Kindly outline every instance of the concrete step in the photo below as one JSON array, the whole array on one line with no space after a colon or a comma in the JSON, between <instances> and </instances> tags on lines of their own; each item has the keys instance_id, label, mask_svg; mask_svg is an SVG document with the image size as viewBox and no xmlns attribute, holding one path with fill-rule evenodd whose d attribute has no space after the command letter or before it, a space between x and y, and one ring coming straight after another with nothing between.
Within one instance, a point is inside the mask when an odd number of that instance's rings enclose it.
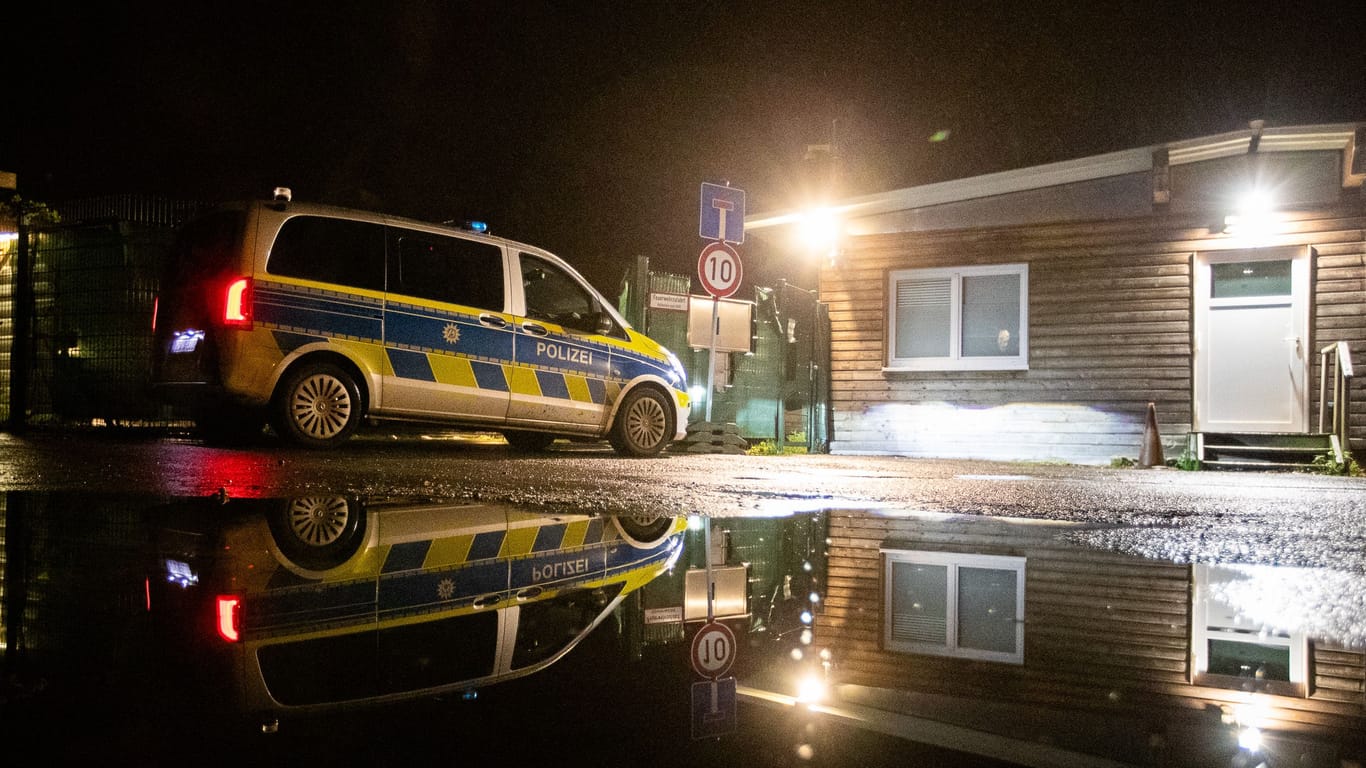
<instances>
[{"instance_id":1,"label":"concrete step","mask_svg":"<svg viewBox=\"0 0 1366 768\"><path fill-rule=\"evenodd\" d=\"M1314 459L1332 451L1330 435L1317 433L1199 433L1199 457L1203 466L1213 469L1300 470L1313 466Z\"/></svg>"}]
</instances>

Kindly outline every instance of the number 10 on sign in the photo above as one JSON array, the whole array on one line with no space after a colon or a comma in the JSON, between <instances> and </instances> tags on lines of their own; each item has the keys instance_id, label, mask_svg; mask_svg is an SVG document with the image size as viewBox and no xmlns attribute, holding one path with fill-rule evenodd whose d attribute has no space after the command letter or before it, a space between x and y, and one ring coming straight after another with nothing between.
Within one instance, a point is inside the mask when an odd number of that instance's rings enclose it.
<instances>
[{"instance_id":1,"label":"number 10 on sign","mask_svg":"<svg viewBox=\"0 0 1366 768\"><path fill-rule=\"evenodd\" d=\"M704 247L699 257L698 270L700 280L704 289L711 295L718 298L725 298L731 296L738 290L743 274L739 253L731 245L718 241L710 243Z\"/></svg>"},{"instance_id":2,"label":"number 10 on sign","mask_svg":"<svg viewBox=\"0 0 1366 768\"><path fill-rule=\"evenodd\" d=\"M733 664L736 650L735 636L728 626L719 622L713 622L702 626L694 637L691 650L692 661L695 671L702 676L714 679L724 676Z\"/></svg>"}]
</instances>

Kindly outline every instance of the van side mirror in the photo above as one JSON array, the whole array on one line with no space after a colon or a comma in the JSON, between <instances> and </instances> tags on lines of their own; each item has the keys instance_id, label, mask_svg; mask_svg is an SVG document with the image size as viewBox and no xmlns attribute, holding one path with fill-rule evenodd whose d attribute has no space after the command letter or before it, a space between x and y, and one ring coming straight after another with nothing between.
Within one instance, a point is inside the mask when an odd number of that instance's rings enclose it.
<instances>
[{"instance_id":1,"label":"van side mirror","mask_svg":"<svg viewBox=\"0 0 1366 768\"><path fill-rule=\"evenodd\" d=\"M611 335L615 328L615 324L611 316L607 312L599 311L596 316L597 317L595 333L599 335Z\"/></svg>"}]
</instances>

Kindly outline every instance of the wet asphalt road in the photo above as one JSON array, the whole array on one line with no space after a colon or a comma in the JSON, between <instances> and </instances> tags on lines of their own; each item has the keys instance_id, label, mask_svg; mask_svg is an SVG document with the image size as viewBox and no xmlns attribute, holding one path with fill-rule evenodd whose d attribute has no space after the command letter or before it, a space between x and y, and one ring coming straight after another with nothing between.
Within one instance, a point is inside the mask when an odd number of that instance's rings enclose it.
<instances>
[{"instance_id":1,"label":"wet asphalt road","mask_svg":"<svg viewBox=\"0 0 1366 768\"><path fill-rule=\"evenodd\" d=\"M514 503L554 512L699 514L712 516L769 515L837 508L873 509L892 514L953 514L990 515L1061 522L1060 535L1091 545L1178 562L1225 562L1330 568L1351 578L1366 575L1366 479L1279 472L1216 472L853 456L668 455L653 459L618 459L604 443L558 443L550 453L532 456L512 454L499 439L450 433L432 435L371 431L334 451L314 452L286 447L269 439L249 449L208 448L189 435L102 430L75 434L32 430L20 435L0 432L0 491L47 491L145 494L170 497L282 497L319 493L342 493L368 497L399 496Z\"/></svg>"}]
</instances>

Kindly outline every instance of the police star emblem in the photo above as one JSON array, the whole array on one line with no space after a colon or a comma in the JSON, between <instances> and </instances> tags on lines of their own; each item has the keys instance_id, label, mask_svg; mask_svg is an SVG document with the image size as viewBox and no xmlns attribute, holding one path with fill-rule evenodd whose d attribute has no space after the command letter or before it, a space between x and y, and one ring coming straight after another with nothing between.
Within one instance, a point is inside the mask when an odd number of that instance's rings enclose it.
<instances>
[{"instance_id":1,"label":"police star emblem","mask_svg":"<svg viewBox=\"0 0 1366 768\"><path fill-rule=\"evenodd\" d=\"M439 598L443 600L448 600L454 595L455 589L455 585L453 580L449 578L444 578L437 584L437 590Z\"/></svg>"},{"instance_id":2,"label":"police star emblem","mask_svg":"<svg viewBox=\"0 0 1366 768\"><path fill-rule=\"evenodd\" d=\"M453 346L459 342L460 336L460 328L454 323L448 323L444 328L442 332L443 339L449 344Z\"/></svg>"}]
</instances>

